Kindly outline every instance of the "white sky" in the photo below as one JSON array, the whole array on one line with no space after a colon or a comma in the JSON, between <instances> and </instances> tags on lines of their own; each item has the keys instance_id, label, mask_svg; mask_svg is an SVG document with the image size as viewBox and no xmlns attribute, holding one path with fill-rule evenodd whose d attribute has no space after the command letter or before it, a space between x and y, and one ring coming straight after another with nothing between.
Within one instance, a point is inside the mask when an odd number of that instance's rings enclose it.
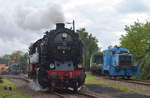
<instances>
[{"instance_id":1,"label":"white sky","mask_svg":"<svg viewBox=\"0 0 150 98\"><path fill-rule=\"evenodd\" d=\"M80 28L85 27L87 31L91 33L95 36L96 36L99 41L99 46L103 48L101 49L105 49L110 45L114 45L119 44L119 39L122 34L125 34L124 27L125 25L129 25L131 24L138 19L139 21L143 22L147 19L149 19L150 13L150 1L148 0L0 0L0 55L3 55L7 53L10 53L17 50L27 51L28 50L28 46L37 39L43 36L43 31L44 31L53 27L55 22L63 22L61 21L69 22L73 20L73 18L76 22L76 29Z\"/></svg>"}]
</instances>

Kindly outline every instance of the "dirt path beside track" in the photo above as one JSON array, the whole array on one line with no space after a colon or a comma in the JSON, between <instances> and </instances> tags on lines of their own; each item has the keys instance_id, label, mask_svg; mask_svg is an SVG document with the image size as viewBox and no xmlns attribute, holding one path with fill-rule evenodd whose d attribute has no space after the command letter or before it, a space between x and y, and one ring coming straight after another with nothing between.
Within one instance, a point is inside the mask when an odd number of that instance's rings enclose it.
<instances>
[{"instance_id":1,"label":"dirt path beside track","mask_svg":"<svg viewBox=\"0 0 150 98\"><path fill-rule=\"evenodd\" d=\"M150 86L142 85L141 84L129 83L122 81L118 81L114 80L106 79L102 77L96 77L102 81L106 82L105 83L115 87L123 87L130 90L134 92L140 93L144 95L150 96Z\"/></svg>"},{"instance_id":2,"label":"dirt path beside track","mask_svg":"<svg viewBox=\"0 0 150 98\"><path fill-rule=\"evenodd\" d=\"M10 79L10 80L18 85L18 91L19 91L23 93L28 95L29 97L30 98L61 98L63 97L56 95L58 94L48 92L40 91L36 91L32 89L33 88L29 86L32 86L26 82L22 80L16 79ZM70 94L66 92L64 93L59 93L65 96L68 96L64 98L93 98L95 97L91 97L79 94L72 94L74 93ZM83 94L84 93L88 93L88 94L97 96L97 98L108 98L106 97L105 97L90 91L86 89L85 90L86 87L83 88L85 89L82 89Z\"/></svg>"},{"instance_id":3,"label":"dirt path beside track","mask_svg":"<svg viewBox=\"0 0 150 98\"><path fill-rule=\"evenodd\" d=\"M47 92L37 91L36 91L29 87L29 84L28 84L24 81L16 79L10 79L11 81L15 83L19 86L18 91L22 92L28 95L29 97L30 98L61 98L58 96Z\"/></svg>"},{"instance_id":4,"label":"dirt path beside track","mask_svg":"<svg viewBox=\"0 0 150 98\"><path fill-rule=\"evenodd\" d=\"M86 86L87 87L92 91L101 95L107 95L111 97L120 98L150 98L150 87L145 85L130 83L125 82L121 81L117 81L104 78L100 76L94 76L89 73L87 73L87 77ZM108 96L107 98L109 98Z\"/></svg>"},{"instance_id":5,"label":"dirt path beside track","mask_svg":"<svg viewBox=\"0 0 150 98\"><path fill-rule=\"evenodd\" d=\"M90 79L95 81L94 82L94 84L90 84L86 84L81 91L89 94L98 96L98 98L150 98L149 93L150 95L149 91L149 87L143 88L140 86L139 86L140 88L134 87L135 85L128 83L130 84L119 82L121 81L117 81L105 79L98 77L93 76L96 78L92 78ZM22 80L16 79L10 79L10 80L18 85L18 90L17 88L18 92L20 92L26 94L30 97L28 98L63 98L53 93L48 92L36 91L31 88L29 84L29 83L26 82ZM66 94L65 96L67 95L67 98L89 98L91 97L87 97L80 95L74 94ZM134 88L137 88L137 90L143 90L144 89L146 90L147 88L147 92L144 92L144 95L143 92L139 93L132 92L135 91L136 91L136 89ZM123 89L128 87L133 88L135 89L130 89L132 90L131 91L127 89L123 90L118 89L117 87L124 87ZM101 84L95 84L96 83L100 83L98 82L103 82L106 85ZM89 74L88 77L86 78L89 78ZM87 79L89 82L90 80ZM107 83L108 86L106 86ZM114 87L115 87L117 88L113 88Z\"/></svg>"}]
</instances>

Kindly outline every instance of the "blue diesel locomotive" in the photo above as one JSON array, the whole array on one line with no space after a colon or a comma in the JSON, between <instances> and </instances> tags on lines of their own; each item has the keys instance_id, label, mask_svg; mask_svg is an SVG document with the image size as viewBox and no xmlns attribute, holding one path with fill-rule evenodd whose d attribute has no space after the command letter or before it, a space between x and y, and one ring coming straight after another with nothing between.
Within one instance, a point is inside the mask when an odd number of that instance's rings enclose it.
<instances>
[{"instance_id":1,"label":"blue diesel locomotive","mask_svg":"<svg viewBox=\"0 0 150 98\"><path fill-rule=\"evenodd\" d=\"M140 75L140 69L135 63L134 61L133 63L133 57L129 50L127 49L125 49L117 47L116 48L112 48L108 49L103 52L103 59L104 61L102 69L102 73L105 75L109 74L107 75L112 76L121 76L129 78L132 76L136 76Z\"/></svg>"},{"instance_id":2,"label":"blue diesel locomotive","mask_svg":"<svg viewBox=\"0 0 150 98\"><path fill-rule=\"evenodd\" d=\"M128 79L132 76L136 76L140 75L140 69L135 63L133 60L133 57L129 50L127 49L116 47L114 48L110 48L106 50L103 51L103 55L100 54L99 56L102 56L102 58L98 60L101 61L103 62L100 62L100 64L95 65L95 60L91 60L91 70L92 72L96 72L99 71L99 75L101 75L110 76L111 78L114 77L120 76L124 78L127 77ZM101 67L95 67L98 66L101 65ZM93 58L95 57L93 54ZM97 60L99 59L95 59Z\"/></svg>"}]
</instances>

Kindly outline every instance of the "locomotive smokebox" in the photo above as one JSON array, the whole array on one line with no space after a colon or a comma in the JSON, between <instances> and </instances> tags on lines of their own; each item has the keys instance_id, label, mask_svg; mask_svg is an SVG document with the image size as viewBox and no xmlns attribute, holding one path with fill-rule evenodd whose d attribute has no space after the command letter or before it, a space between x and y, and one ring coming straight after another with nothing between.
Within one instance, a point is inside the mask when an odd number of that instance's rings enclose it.
<instances>
[{"instance_id":1,"label":"locomotive smokebox","mask_svg":"<svg viewBox=\"0 0 150 98\"><path fill-rule=\"evenodd\" d=\"M56 23L56 29L61 29L65 28L65 24L63 23Z\"/></svg>"}]
</instances>

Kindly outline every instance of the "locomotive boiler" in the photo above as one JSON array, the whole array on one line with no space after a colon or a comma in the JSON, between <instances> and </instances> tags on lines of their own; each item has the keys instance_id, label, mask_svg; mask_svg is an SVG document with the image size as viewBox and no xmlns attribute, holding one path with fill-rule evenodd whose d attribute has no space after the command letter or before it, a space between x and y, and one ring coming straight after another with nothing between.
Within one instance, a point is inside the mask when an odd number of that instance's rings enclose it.
<instances>
[{"instance_id":1,"label":"locomotive boiler","mask_svg":"<svg viewBox=\"0 0 150 98\"><path fill-rule=\"evenodd\" d=\"M56 25L56 29L49 31L45 32L45 34L42 38L38 40L29 47L29 64L30 62L29 71L30 69L28 76L38 83L42 88L48 88L52 91L55 89L66 89L71 88L75 91L78 91L78 87L79 89L84 83L86 75L84 70L82 66L81 67L82 63L83 46L82 42L79 37L79 33L78 33L71 29L65 28L65 24L63 23L57 23Z\"/></svg>"}]
</instances>

